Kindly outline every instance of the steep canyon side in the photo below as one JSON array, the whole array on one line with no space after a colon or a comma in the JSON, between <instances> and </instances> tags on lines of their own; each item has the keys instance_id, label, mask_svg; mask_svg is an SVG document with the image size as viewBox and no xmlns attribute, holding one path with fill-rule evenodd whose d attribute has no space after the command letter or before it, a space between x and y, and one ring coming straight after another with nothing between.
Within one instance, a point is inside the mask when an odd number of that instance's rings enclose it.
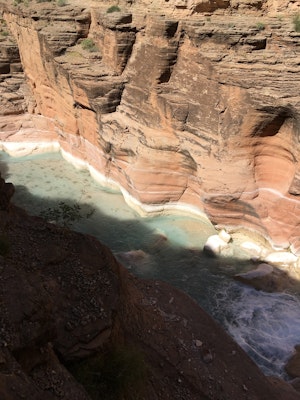
<instances>
[{"instance_id":1,"label":"steep canyon side","mask_svg":"<svg viewBox=\"0 0 300 400\"><path fill-rule=\"evenodd\" d=\"M46 222L41 218L28 216L25 212L9 203L15 188L3 180L0 175L0 349L0 399L5 400L29 399L40 400L89 400L93 399L194 400L299 400L300 395L292 386L275 378L275 384L265 376L236 343L187 295L163 282L143 280L133 277L123 266L118 263L109 249L90 236L81 234Z\"/></svg>"},{"instance_id":2,"label":"steep canyon side","mask_svg":"<svg viewBox=\"0 0 300 400\"><path fill-rule=\"evenodd\" d=\"M172 2L121 4L119 12L107 13L108 3L91 2L84 7L75 1L59 8L55 3L1 4L4 19L16 41L28 87L23 90L25 109L8 122L8 116L2 114L1 134L8 141L34 141L57 140L65 152L87 163L109 180L116 182L140 204L166 208L178 206L191 211L203 210L216 225L231 227L243 226L258 231L280 246L290 247L297 255L300 251L298 228L300 221L299 203L300 183L299 151L300 111L300 34L293 25L293 17L299 10L299 3L288 1L229 1ZM85 38L93 40L96 48L84 49Z\"/></svg>"}]
</instances>

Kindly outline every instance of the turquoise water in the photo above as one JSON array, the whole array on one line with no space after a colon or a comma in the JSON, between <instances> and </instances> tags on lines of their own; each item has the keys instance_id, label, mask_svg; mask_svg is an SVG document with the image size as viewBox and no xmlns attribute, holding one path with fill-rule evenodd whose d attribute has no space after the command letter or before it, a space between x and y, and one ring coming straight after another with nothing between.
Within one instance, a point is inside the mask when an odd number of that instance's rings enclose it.
<instances>
[{"instance_id":1,"label":"turquoise water","mask_svg":"<svg viewBox=\"0 0 300 400\"><path fill-rule=\"evenodd\" d=\"M232 278L237 273L253 269L253 264L241 258L237 250L231 258L209 258L202 253L203 246L209 236L215 232L213 226L205 220L175 215L143 218L127 205L120 193L107 190L94 181L87 171L78 170L64 160L58 153L13 158L0 151L0 169L6 180L14 183L16 190L13 201L33 215L38 215L47 208L54 208L62 201L71 205L75 203L79 203L83 211L96 210L89 219L84 218L74 224L75 230L94 235L103 243L110 247L118 259L135 275L145 278L161 279L183 290L191 296L208 312L223 325L226 329L259 365L266 374L276 374L284 377L284 364L293 352L294 345L300 343L300 306L299 298L288 293L272 294L260 292L236 282Z\"/></svg>"}]
</instances>

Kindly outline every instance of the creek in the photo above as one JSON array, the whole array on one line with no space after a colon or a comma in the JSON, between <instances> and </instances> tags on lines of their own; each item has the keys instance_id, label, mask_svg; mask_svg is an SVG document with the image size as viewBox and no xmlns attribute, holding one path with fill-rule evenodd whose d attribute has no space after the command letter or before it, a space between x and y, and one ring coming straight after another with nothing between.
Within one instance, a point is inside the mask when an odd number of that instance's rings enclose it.
<instances>
[{"instance_id":1,"label":"creek","mask_svg":"<svg viewBox=\"0 0 300 400\"><path fill-rule=\"evenodd\" d=\"M125 203L122 193L106 189L93 180L88 171L77 169L63 159L60 153L48 153L15 158L0 151L0 171L7 182L13 182L16 190L13 200L15 204L25 209L32 215L38 215L47 208L53 209L61 202L68 204L79 204L83 211L95 210L92 216L76 221L72 228L81 232L93 235L110 248L119 260L134 274L140 277L163 280L183 290L196 300L207 312L215 318L244 349L267 375L276 375L288 380L284 370L284 365L293 352L294 346L300 343L300 296L289 293L265 293L246 286L233 280L235 274L253 269L253 264L236 248L231 257L212 258L204 255L202 249L208 237L215 232L213 226L205 219L176 215L166 215L151 217L141 217Z\"/></svg>"}]
</instances>

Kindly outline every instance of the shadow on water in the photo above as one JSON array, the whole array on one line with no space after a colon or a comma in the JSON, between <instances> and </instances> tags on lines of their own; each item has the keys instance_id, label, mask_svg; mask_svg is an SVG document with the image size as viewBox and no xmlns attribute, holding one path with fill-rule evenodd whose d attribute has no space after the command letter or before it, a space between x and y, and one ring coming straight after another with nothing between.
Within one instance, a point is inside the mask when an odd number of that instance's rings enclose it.
<instances>
[{"instance_id":1,"label":"shadow on water","mask_svg":"<svg viewBox=\"0 0 300 400\"><path fill-rule=\"evenodd\" d=\"M300 299L288 293L266 293L244 285L232 279L235 274L253 269L255 265L249 261L235 258L212 258L204 254L201 247L189 246L189 242L185 245L180 245L180 242L171 240L162 229L157 229L153 223L149 224L149 218L141 218L131 210L126 216L121 218L117 207L111 207L112 197L105 197L106 204L112 211L108 215L94 203L88 201L88 196L78 199L71 195L52 197L47 196L48 174L47 170L37 185L45 188L37 194L31 192L28 187L20 183L15 185L16 191L12 202L26 209L29 214L38 215L45 209L55 209L60 201L71 205L75 203L79 204L83 213L95 207L95 213L89 218L83 218L74 224L72 229L93 235L104 244L111 248L117 259L138 277L163 280L183 290L196 300L204 309L222 324L225 328L259 365L266 374L275 374L284 376L284 364L292 353L295 345L299 344L300 332ZM10 170L9 162L0 159L0 170L6 179L14 181L14 174ZM183 222L180 226L183 230L188 219L179 217L166 217L164 223L169 224ZM93 184L85 182L87 193ZM161 221L160 217L151 221ZM65 174L63 169L59 174Z\"/></svg>"},{"instance_id":2,"label":"shadow on water","mask_svg":"<svg viewBox=\"0 0 300 400\"><path fill-rule=\"evenodd\" d=\"M15 184L15 194L12 200L15 204L26 209L29 214L38 216L47 209L55 210L60 202L70 205L79 204L82 217L79 221L72 224L71 229L94 236L101 242L110 248L118 260L135 275L144 278L163 280L185 291L199 303L209 312L211 308L210 302L217 288L223 284L224 279L229 279L237 273L253 268L253 264L246 260L238 260L234 258L216 258L206 255L201 248L183 247L169 239L165 234L156 229L150 229L143 218L129 219L122 220L112 215L107 215L92 204L66 198L49 199L34 195L24 186ZM91 217L85 219L85 215L92 210L94 211Z\"/></svg>"},{"instance_id":3,"label":"shadow on water","mask_svg":"<svg viewBox=\"0 0 300 400\"><path fill-rule=\"evenodd\" d=\"M7 179L9 178L9 174L8 170L9 170L7 163L3 160L3 155L2 157L0 152L0 171L2 178Z\"/></svg>"}]
</instances>

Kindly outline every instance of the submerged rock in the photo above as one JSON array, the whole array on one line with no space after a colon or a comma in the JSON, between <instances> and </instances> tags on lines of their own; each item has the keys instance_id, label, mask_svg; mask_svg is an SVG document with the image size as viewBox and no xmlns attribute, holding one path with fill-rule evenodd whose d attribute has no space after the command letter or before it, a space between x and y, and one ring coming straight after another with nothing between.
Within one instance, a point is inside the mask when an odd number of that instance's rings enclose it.
<instances>
[{"instance_id":1,"label":"submerged rock","mask_svg":"<svg viewBox=\"0 0 300 400\"><path fill-rule=\"evenodd\" d=\"M263 263L258 265L256 269L243 273L235 275L234 279L243 283L254 287L254 288L268 292L276 292L281 291L291 286L291 281L287 273L278 269L277 268L265 263Z\"/></svg>"},{"instance_id":2,"label":"submerged rock","mask_svg":"<svg viewBox=\"0 0 300 400\"><path fill-rule=\"evenodd\" d=\"M150 261L150 255L140 249L136 250L131 250L127 252L121 252L116 254L117 259L127 267L129 267L133 265L136 266L141 266Z\"/></svg>"},{"instance_id":3,"label":"submerged rock","mask_svg":"<svg viewBox=\"0 0 300 400\"><path fill-rule=\"evenodd\" d=\"M260 278L268 275L274 272L274 268L270 265L268 264L262 263L254 270L248 271L248 272L236 275L236 277L241 277L246 280L252 280L250 279Z\"/></svg>"}]
</instances>

